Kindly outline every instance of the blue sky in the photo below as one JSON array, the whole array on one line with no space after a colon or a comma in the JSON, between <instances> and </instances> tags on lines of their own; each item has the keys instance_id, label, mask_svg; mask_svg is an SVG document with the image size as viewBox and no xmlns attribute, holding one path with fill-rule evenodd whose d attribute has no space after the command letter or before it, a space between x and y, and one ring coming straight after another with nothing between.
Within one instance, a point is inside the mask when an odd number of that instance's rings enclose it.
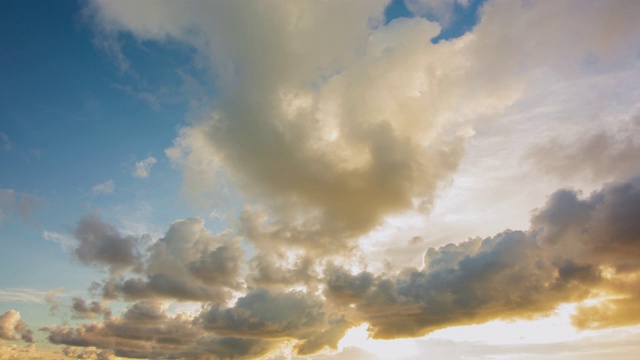
<instances>
[{"instance_id":1,"label":"blue sky","mask_svg":"<svg viewBox=\"0 0 640 360\"><path fill-rule=\"evenodd\" d=\"M179 357L197 356L279 359L388 358L418 359L431 352L444 359L528 356L537 360L562 351L577 359L587 358L580 348L589 341L600 355L631 359L638 349L615 346L640 337L639 318L633 314L640 235L637 228L640 113L640 27L635 22L640 9L634 2L419 0L354 2L280 1L267 2L185 1L4 1L0 3L0 344L0 355L10 356L23 347L25 356ZM182 335L166 340L187 346L164 347L159 330L175 328ZM112 340L141 333L157 334L134 344L116 344Z\"/></svg>"}]
</instances>

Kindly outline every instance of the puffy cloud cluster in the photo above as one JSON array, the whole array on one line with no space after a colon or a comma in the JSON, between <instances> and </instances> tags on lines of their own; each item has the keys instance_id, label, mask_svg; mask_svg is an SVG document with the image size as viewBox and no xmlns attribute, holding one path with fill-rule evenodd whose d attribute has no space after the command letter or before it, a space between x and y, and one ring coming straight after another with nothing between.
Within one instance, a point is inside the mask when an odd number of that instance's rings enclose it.
<instances>
[{"instance_id":1,"label":"puffy cloud cluster","mask_svg":"<svg viewBox=\"0 0 640 360\"><path fill-rule=\"evenodd\" d=\"M197 218L190 218L174 222L164 236L147 248L139 250L130 239L119 235L113 226L96 219L91 223L100 226L87 226L88 218L83 218L74 233L81 244L75 251L76 254L91 253L90 257L85 257L85 263L109 264L112 268L123 264L135 271L133 276L112 271L110 277L101 284L96 283L94 289L101 289L104 298L110 300L121 298L134 301L150 299L173 299L179 301L223 301L230 297L230 291L239 289L242 285L240 277L241 269L241 261L244 255L238 240L226 232L214 235L204 227L204 221ZM144 251L145 257L129 255Z\"/></svg>"},{"instance_id":2,"label":"puffy cloud cluster","mask_svg":"<svg viewBox=\"0 0 640 360\"><path fill-rule=\"evenodd\" d=\"M326 270L326 296L336 303L355 306L354 316L360 321L368 323L375 337L390 338L422 335L449 326L485 322L493 319L518 317L525 318L549 313L559 305L605 295L606 299L594 306L582 306L574 318L574 323L581 328L603 327L639 323L640 319L636 314L638 299L637 284L640 267L640 227L637 220L640 215L640 179L635 178L627 182L609 184L582 200L574 190L561 190L553 194L545 205L532 217L532 227L527 231L507 231L485 239L475 238L459 244L449 244L437 249L431 248L425 253L423 269L406 269L396 277L371 274L367 272L352 274L343 268L333 267Z\"/></svg>"},{"instance_id":3,"label":"puffy cloud cluster","mask_svg":"<svg viewBox=\"0 0 640 360\"><path fill-rule=\"evenodd\" d=\"M276 295L264 290L257 290L238 300L235 306L228 308L213 306L204 310L195 320L184 315L168 316L158 302L136 302L123 315L98 323L84 324L75 329L65 326L47 328L51 343L80 347L93 347L112 350L118 356L144 358L177 358L200 359L204 357L244 359L256 358L277 350L283 341L296 340L297 353L302 355L315 352L327 346L335 348L339 340L351 325L339 317L330 316L324 312L322 302L307 294L292 292Z\"/></svg>"},{"instance_id":4,"label":"puffy cloud cluster","mask_svg":"<svg viewBox=\"0 0 640 360\"><path fill-rule=\"evenodd\" d=\"M32 332L21 319L20 313L14 310L8 310L2 315L0 315L0 340L17 340L21 339L27 342L33 342L33 334Z\"/></svg>"}]
</instances>

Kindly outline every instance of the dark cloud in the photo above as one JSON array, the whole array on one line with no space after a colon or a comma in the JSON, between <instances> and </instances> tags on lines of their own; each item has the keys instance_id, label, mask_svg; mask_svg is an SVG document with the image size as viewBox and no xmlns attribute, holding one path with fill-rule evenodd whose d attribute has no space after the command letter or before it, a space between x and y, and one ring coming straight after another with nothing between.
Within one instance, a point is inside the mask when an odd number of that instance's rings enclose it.
<instances>
[{"instance_id":1,"label":"dark cloud","mask_svg":"<svg viewBox=\"0 0 640 360\"><path fill-rule=\"evenodd\" d=\"M352 325L342 316L325 312L322 300L308 293L294 291L274 294L265 289L257 289L238 300L234 307L224 309L218 306L213 306L200 315L199 320L204 328L217 334L223 336L243 337L269 339L289 338L298 340L295 347L298 354L311 354L319 351L326 347L336 348L338 342Z\"/></svg>"},{"instance_id":2,"label":"dark cloud","mask_svg":"<svg viewBox=\"0 0 640 360\"><path fill-rule=\"evenodd\" d=\"M140 255L136 247L136 240L134 237L121 235L116 227L110 224L103 222L97 213L84 216L80 221L78 225L73 231L73 235L79 244L74 250L74 254L83 264L108 267L112 273L120 272L134 268L140 265Z\"/></svg>"}]
</instances>

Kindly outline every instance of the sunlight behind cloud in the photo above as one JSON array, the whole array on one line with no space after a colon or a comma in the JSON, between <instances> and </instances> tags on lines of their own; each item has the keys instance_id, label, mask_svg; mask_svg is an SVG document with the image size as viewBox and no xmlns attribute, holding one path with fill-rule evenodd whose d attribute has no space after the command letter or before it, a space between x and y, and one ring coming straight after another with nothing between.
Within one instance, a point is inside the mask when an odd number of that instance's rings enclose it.
<instances>
[{"instance_id":1,"label":"sunlight behind cloud","mask_svg":"<svg viewBox=\"0 0 640 360\"><path fill-rule=\"evenodd\" d=\"M417 356L419 353L415 339L406 339L384 340L372 339L367 331L368 325L365 323L349 330L338 344L338 350L342 351L347 348L352 347L356 347L376 355L383 359L405 359Z\"/></svg>"}]
</instances>

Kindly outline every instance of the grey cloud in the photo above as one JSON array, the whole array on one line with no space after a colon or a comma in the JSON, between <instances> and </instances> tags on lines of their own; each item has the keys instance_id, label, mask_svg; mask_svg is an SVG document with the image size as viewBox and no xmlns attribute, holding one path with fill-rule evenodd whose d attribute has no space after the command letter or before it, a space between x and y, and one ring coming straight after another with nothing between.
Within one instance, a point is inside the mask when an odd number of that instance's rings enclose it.
<instances>
[{"instance_id":1,"label":"grey cloud","mask_svg":"<svg viewBox=\"0 0 640 360\"><path fill-rule=\"evenodd\" d=\"M140 277L113 276L100 284L96 284L94 290L101 288L104 299L116 299L122 297L129 300L160 299L172 299L180 301L205 301L222 302L230 297L230 290L242 289L241 268L244 253L239 244L239 240L227 232L214 235L204 227L204 221L198 218L189 218L176 221L170 226L165 235L154 243L145 251L147 255L145 262L137 267Z\"/></svg>"},{"instance_id":2,"label":"grey cloud","mask_svg":"<svg viewBox=\"0 0 640 360\"><path fill-rule=\"evenodd\" d=\"M218 306L214 306L200 314L198 321L202 323L204 328L220 336L244 337L266 339L276 339L287 338L299 340L295 347L297 353L303 355L315 353L326 347L336 348L338 342L352 325L342 316L325 312L322 301L308 293L294 291L283 293L273 293L265 289L258 289L239 299L233 307L224 309Z\"/></svg>"},{"instance_id":3,"label":"grey cloud","mask_svg":"<svg viewBox=\"0 0 640 360\"><path fill-rule=\"evenodd\" d=\"M95 347L108 354L124 357L141 358L172 358L195 359L211 358L222 359L252 359L272 352L280 342L278 341L244 338L217 337L209 335L187 318L181 315L170 317L162 309L158 302L141 302L133 305L121 316L99 323L81 325L76 329L65 326L46 328L45 331L49 332L49 340L55 344L62 344L77 347ZM75 349L69 348L69 352L77 353Z\"/></svg>"},{"instance_id":4,"label":"grey cloud","mask_svg":"<svg viewBox=\"0 0 640 360\"><path fill-rule=\"evenodd\" d=\"M565 179L587 177L592 180L601 181L628 177L640 171L640 160L637 155L640 151L640 144L635 140L640 132L640 127L636 126L623 130L622 135L604 131L582 136L568 141L553 140L535 147L527 154L527 158L541 168L545 173Z\"/></svg>"},{"instance_id":5,"label":"grey cloud","mask_svg":"<svg viewBox=\"0 0 640 360\"><path fill-rule=\"evenodd\" d=\"M125 236L121 235L117 228L110 224L103 222L98 214L94 213L83 217L79 222L78 226L73 230L73 236L80 243L74 250L74 254L82 263L91 265L104 266L108 267L112 273L128 270L140 265L140 256L136 247L136 239L130 236Z\"/></svg>"}]
</instances>

